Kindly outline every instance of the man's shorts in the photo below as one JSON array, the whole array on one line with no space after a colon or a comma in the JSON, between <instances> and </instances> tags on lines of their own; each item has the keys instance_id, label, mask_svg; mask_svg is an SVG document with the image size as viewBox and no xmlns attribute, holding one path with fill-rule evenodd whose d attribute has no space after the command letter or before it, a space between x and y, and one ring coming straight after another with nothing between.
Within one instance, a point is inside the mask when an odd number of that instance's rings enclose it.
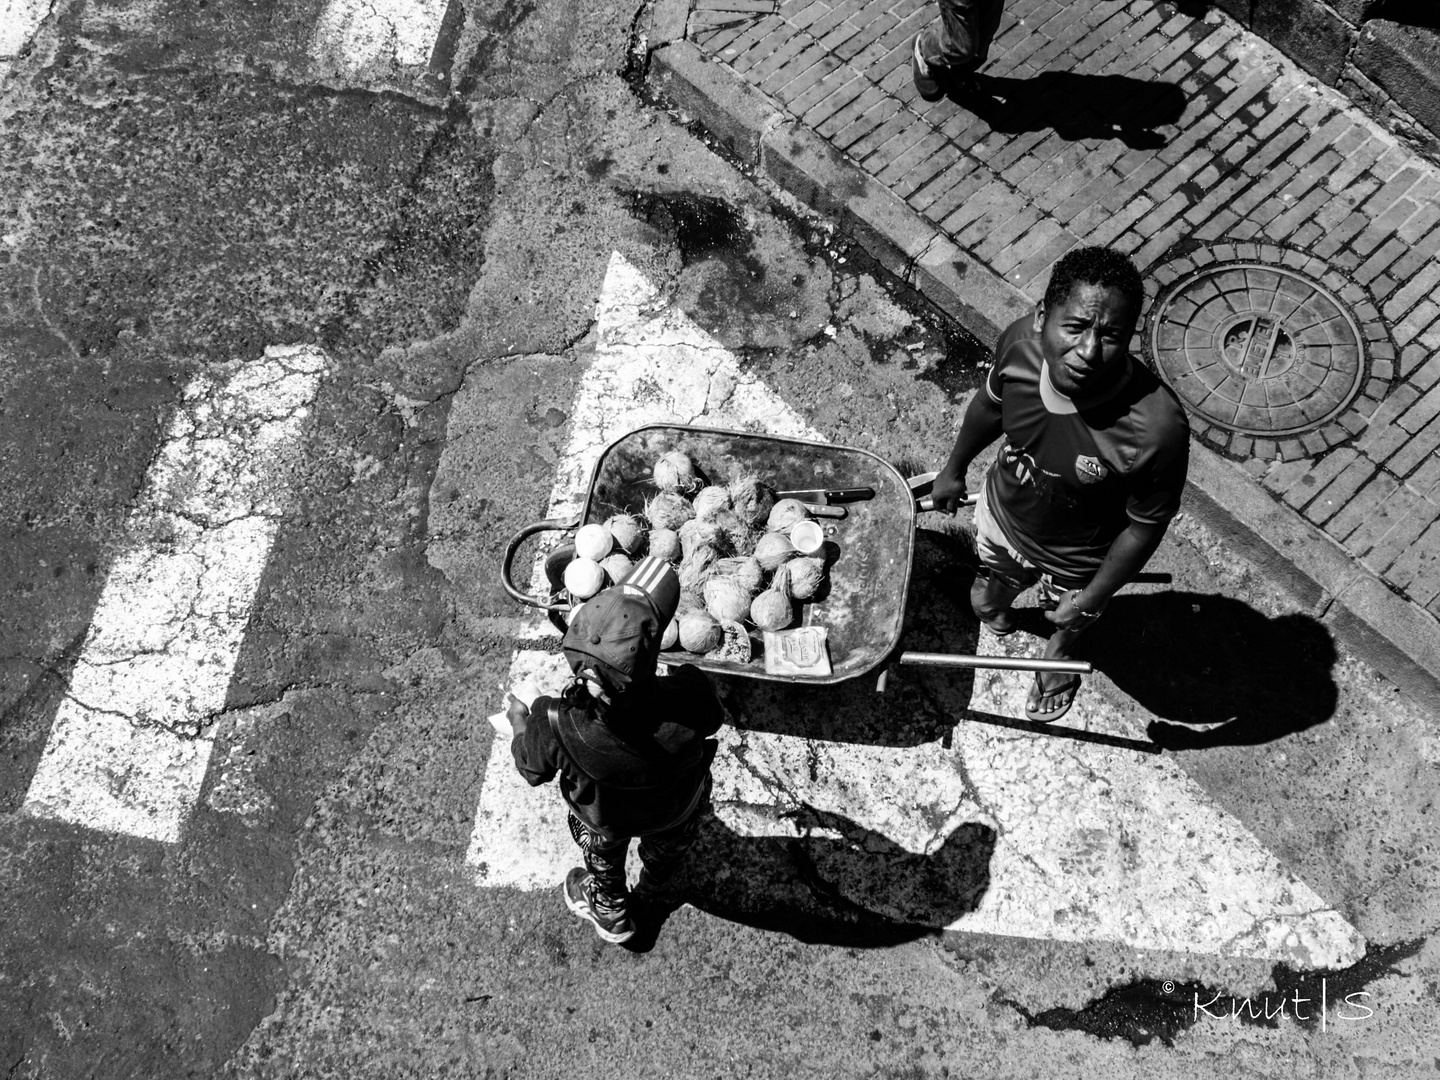
<instances>
[{"instance_id":1,"label":"man's shorts","mask_svg":"<svg viewBox=\"0 0 1440 1080\"><path fill-rule=\"evenodd\" d=\"M1012 545L989 509L986 487L982 486L973 510L977 551L982 565L988 573L1020 591L1038 583L1043 597L1048 602L1057 602L1066 591L1083 587L1088 582L1057 578L1044 571Z\"/></svg>"}]
</instances>

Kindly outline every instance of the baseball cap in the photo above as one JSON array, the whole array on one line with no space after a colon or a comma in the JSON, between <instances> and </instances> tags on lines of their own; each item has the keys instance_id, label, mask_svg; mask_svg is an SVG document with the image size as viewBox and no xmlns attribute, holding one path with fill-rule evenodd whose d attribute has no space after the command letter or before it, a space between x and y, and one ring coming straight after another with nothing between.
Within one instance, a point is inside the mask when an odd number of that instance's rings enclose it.
<instances>
[{"instance_id":1,"label":"baseball cap","mask_svg":"<svg viewBox=\"0 0 1440 1080\"><path fill-rule=\"evenodd\" d=\"M658 658L663 631L677 611L680 593L679 580L669 563L650 555L640 560L619 584L592 597L573 616L562 641L562 649L573 672L593 667L605 683L617 690L624 690L637 679L653 674Z\"/></svg>"}]
</instances>

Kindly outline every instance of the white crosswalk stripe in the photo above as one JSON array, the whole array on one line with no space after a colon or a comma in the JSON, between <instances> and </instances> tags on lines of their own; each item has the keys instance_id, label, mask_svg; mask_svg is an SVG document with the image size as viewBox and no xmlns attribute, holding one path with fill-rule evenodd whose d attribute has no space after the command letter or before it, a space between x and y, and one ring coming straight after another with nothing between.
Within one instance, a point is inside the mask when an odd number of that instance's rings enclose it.
<instances>
[{"instance_id":1,"label":"white crosswalk stripe","mask_svg":"<svg viewBox=\"0 0 1440 1080\"><path fill-rule=\"evenodd\" d=\"M222 710L253 602L283 511L285 469L291 464L327 360L311 347L271 348L261 361L244 364L222 384L200 375L188 386L128 524L131 546L110 569L92 623L23 806L25 813L161 841L175 841L199 794L213 743L206 733L211 717Z\"/></svg>"},{"instance_id":2,"label":"white crosswalk stripe","mask_svg":"<svg viewBox=\"0 0 1440 1080\"><path fill-rule=\"evenodd\" d=\"M997 836L988 886L977 909L946 924L952 930L1070 941L1112 941L1144 949L1280 960L1301 968L1346 966L1363 956L1366 943L1336 910L1287 869L1172 761L1101 744L1081 743L970 722L958 714L953 746L883 747L816 742L793 736L724 729L714 768L716 811L741 836L797 836L788 812L802 804L845 816L916 855L933 852L964 822L987 825ZM574 431L554 487L550 517L577 512L599 450L625 432L646 423L699 423L814 437L796 414L681 313L662 307L655 289L618 255L614 256L597 313L599 344L572 411ZM554 790L529 788L514 769L507 739L494 740L467 858L476 868L479 885L552 888L577 858L564 826L564 807ZM562 658L542 642L554 633L532 620L511 665L511 686L527 678L543 689L556 689L566 676ZM978 712L1021 716L1028 675L982 670L967 707ZM1097 694L1088 694L1074 707L1074 721L1118 735L1142 736ZM979 651L998 652L1001 644L986 633Z\"/></svg>"}]
</instances>

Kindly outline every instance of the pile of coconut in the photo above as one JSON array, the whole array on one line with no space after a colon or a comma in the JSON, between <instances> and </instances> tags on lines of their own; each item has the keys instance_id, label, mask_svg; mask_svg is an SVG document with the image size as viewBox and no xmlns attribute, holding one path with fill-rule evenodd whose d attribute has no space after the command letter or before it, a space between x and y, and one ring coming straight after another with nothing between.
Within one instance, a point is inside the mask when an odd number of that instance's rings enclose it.
<instances>
[{"instance_id":1,"label":"pile of coconut","mask_svg":"<svg viewBox=\"0 0 1440 1080\"><path fill-rule=\"evenodd\" d=\"M645 503L642 515L623 513L581 527L575 538L576 557L566 566L563 581L573 603L583 602L626 576L638 558L649 553L675 565L682 589L678 612L665 631L662 646L746 663L752 657L748 626L764 631L786 629L796 621L797 603L811 600L826 582L825 560L800 553L787 536L793 525L810 517L803 502L777 498L774 490L754 475L740 474L727 484L705 484L688 454L671 450L656 462L651 476L657 493Z\"/></svg>"}]
</instances>

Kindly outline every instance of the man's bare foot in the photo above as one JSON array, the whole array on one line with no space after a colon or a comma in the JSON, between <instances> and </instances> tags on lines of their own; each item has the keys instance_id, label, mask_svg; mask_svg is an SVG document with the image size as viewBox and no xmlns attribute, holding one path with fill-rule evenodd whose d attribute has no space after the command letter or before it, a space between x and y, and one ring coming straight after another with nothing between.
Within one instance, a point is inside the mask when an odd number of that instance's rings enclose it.
<instances>
[{"instance_id":1,"label":"man's bare foot","mask_svg":"<svg viewBox=\"0 0 1440 1080\"><path fill-rule=\"evenodd\" d=\"M1063 717L1071 708L1081 684L1081 678L1078 674L1060 673L1050 674L1048 684L1046 680L1046 673L1036 672L1031 690L1026 703L1026 715L1028 719L1043 723L1053 722Z\"/></svg>"}]
</instances>

